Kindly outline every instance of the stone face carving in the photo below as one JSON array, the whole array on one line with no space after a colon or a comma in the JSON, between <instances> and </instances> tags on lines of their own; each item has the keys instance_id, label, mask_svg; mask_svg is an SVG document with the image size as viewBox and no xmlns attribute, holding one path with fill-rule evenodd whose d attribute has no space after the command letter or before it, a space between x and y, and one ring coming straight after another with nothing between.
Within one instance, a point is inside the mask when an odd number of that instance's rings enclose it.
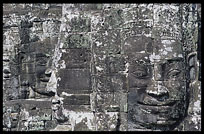
<instances>
[{"instance_id":1,"label":"stone face carving","mask_svg":"<svg viewBox=\"0 0 204 134\"><path fill-rule=\"evenodd\" d=\"M128 79L129 83L128 104L128 113L129 129L135 130L144 128L148 129L157 130L170 130L174 128L178 122L182 120L186 113L187 108L187 104L186 75L185 61L182 48L179 49L178 45L182 45L176 40L166 40L159 42L160 41L154 42L156 41L149 42L153 44L151 48L152 54L147 51L148 44L148 40L144 40L143 43L139 41L141 37L137 37L138 41L134 42L130 42L129 49L134 50L133 46L145 46L140 48L140 52L133 53L128 53L129 66Z\"/></svg>"},{"instance_id":2,"label":"stone face carving","mask_svg":"<svg viewBox=\"0 0 204 134\"><path fill-rule=\"evenodd\" d=\"M53 96L55 94L52 92L50 92L46 90L46 87L52 72L51 71L50 67L52 62L50 53L49 52L49 51L53 50L48 47L46 47L46 44L42 42L30 42L32 43L24 44L20 47L19 60L19 62L21 66L20 70L21 74L20 73L21 88L28 88L24 90L27 91L27 95L24 95L23 99L24 98L31 98L40 97L40 95L42 95L41 97L49 96Z\"/></svg>"},{"instance_id":3,"label":"stone face carving","mask_svg":"<svg viewBox=\"0 0 204 134\"><path fill-rule=\"evenodd\" d=\"M3 129L6 131L33 131L37 130L60 131L138 131L201 130L201 95L200 68L201 24L200 18L201 14L201 10L200 4L159 4L152 3L148 4L3 4Z\"/></svg>"}]
</instances>

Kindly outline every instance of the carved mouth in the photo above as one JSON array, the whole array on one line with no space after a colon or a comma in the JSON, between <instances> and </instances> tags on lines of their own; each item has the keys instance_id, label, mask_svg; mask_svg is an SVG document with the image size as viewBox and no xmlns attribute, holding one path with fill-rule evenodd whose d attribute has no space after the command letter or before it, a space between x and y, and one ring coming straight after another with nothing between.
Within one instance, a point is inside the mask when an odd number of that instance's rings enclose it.
<instances>
[{"instance_id":1,"label":"carved mouth","mask_svg":"<svg viewBox=\"0 0 204 134\"><path fill-rule=\"evenodd\" d=\"M169 113L176 103L176 101L167 102L163 103L152 103L154 104L148 103L149 104L141 102L137 101L139 102L137 103L140 110L141 110L146 113L157 114L165 114L163 115L169 114Z\"/></svg>"},{"instance_id":2,"label":"carved mouth","mask_svg":"<svg viewBox=\"0 0 204 134\"><path fill-rule=\"evenodd\" d=\"M170 101L162 103L156 103L156 104L152 102L151 104L151 102L147 103L142 102L138 101L137 102L138 104L146 106L171 106L175 105L176 101Z\"/></svg>"}]
</instances>

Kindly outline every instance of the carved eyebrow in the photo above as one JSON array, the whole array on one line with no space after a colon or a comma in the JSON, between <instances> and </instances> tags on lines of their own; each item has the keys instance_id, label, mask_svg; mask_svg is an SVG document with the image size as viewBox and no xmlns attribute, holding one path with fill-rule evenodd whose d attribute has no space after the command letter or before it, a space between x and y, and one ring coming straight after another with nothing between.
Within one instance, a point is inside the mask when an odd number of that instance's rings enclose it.
<instances>
[{"instance_id":1,"label":"carved eyebrow","mask_svg":"<svg viewBox=\"0 0 204 134\"><path fill-rule=\"evenodd\" d=\"M158 62L157 64L163 65L169 63L182 62L184 61L184 58L178 57L174 57L176 58L171 58L163 60ZM154 64L153 63L153 65L154 65Z\"/></svg>"}]
</instances>

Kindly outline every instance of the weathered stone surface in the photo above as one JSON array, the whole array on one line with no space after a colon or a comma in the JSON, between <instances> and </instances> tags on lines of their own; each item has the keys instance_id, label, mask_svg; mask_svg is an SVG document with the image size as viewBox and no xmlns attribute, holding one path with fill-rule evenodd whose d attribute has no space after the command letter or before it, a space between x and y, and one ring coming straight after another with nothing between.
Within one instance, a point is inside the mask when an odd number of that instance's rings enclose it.
<instances>
[{"instance_id":1,"label":"weathered stone surface","mask_svg":"<svg viewBox=\"0 0 204 134\"><path fill-rule=\"evenodd\" d=\"M113 54L113 55L117 54L121 54L121 45L122 47L121 41L121 37L122 39L120 29L116 29L118 30L106 30L95 32L92 34L93 45L94 53L98 55L102 54L106 55L107 54Z\"/></svg>"},{"instance_id":2,"label":"weathered stone surface","mask_svg":"<svg viewBox=\"0 0 204 134\"><path fill-rule=\"evenodd\" d=\"M64 69L63 71L63 69L59 71L59 75L60 79L58 82L59 82L58 90L58 94L61 94L63 91L68 92L70 91L68 90L72 90L77 92L79 90L91 90L91 86L90 71L87 69Z\"/></svg>"},{"instance_id":3,"label":"weathered stone surface","mask_svg":"<svg viewBox=\"0 0 204 134\"><path fill-rule=\"evenodd\" d=\"M56 120L52 120L50 121L46 121L45 123L45 127L46 131L49 131L57 126L57 121Z\"/></svg>"},{"instance_id":4,"label":"weathered stone surface","mask_svg":"<svg viewBox=\"0 0 204 134\"><path fill-rule=\"evenodd\" d=\"M88 94L89 95L82 94L84 95L72 95L64 97L63 103L64 102L63 104L66 105L90 105L90 95Z\"/></svg>"},{"instance_id":5,"label":"weathered stone surface","mask_svg":"<svg viewBox=\"0 0 204 134\"><path fill-rule=\"evenodd\" d=\"M62 53L62 57L61 58L62 60L58 62L63 62L64 60L65 68L68 69L75 68L79 68L83 69L84 68L88 68L86 69L90 68L91 54L89 49L66 49L65 51L67 52Z\"/></svg>"},{"instance_id":6,"label":"weathered stone surface","mask_svg":"<svg viewBox=\"0 0 204 134\"><path fill-rule=\"evenodd\" d=\"M65 35L67 34L62 34L61 37L62 46L59 47L64 49L77 48L88 48L92 47L89 45L91 45L90 36L87 34L73 34Z\"/></svg>"},{"instance_id":7,"label":"weathered stone surface","mask_svg":"<svg viewBox=\"0 0 204 134\"><path fill-rule=\"evenodd\" d=\"M62 105L65 107L63 108L69 111L82 112L91 112L91 108L90 105L85 105L79 104L81 105Z\"/></svg>"},{"instance_id":8,"label":"weathered stone surface","mask_svg":"<svg viewBox=\"0 0 204 134\"><path fill-rule=\"evenodd\" d=\"M31 3L29 4L3 4L3 124L3 131L139 131L170 131L201 131L201 31L201 4L188 3L176 4L157 3L138 4L55 4Z\"/></svg>"},{"instance_id":9,"label":"weathered stone surface","mask_svg":"<svg viewBox=\"0 0 204 134\"><path fill-rule=\"evenodd\" d=\"M21 83L19 84L23 85L24 82L26 82L30 84L30 85L34 85L36 81L35 75L33 74L23 74L23 72L20 76L20 81Z\"/></svg>"},{"instance_id":10,"label":"weathered stone surface","mask_svg":"<svg viewBox=\"0 0 204 134\"><path fill-rule=\"evenodd\" d=\"M29 110L39 108L44 109L50 109L51 105L51 102L50 101L36 100L19 100L19 102L22 106L22 108L29 109L31 109Z\"/></svg>"},{"instance_id":11,"label":"weathered stone surface","mask_svg":"<svg viewBox=\"0 0 204 134\"><path fill-rule=\"evenodd\" d=\"M99 131L116 131L118 128L117 124L118 122L117 123L118 119L118 113L116 112L106 112L108 113L98 112L100 113L96 113L96 130Z\"/></svg>"},{"instance_id":12,"label":"weathered stone surface","mask_svg":"<svg viewBox=\"0 0 204 134\"><path fill-rule=\"evenodd\" d=\"M126 68L125 65L126 63L125 58L119 55L120 56L111 56L99 55L101 56L94 57L95 64L94 68L95 74L102 75L109 75L120 74L124 72Z\"/></svg>"},{"instance_id":13,"label":"weathered stone surface","mask_svg":"<svg viewBox=\"0 0 204 134\"><path fill-rule=\"evenodd\" d=\"M14 113L16 113L20 112L20 103L19 105L18 101L12 100L14 101L9 101L5 102L4 106L5 104L5 112L8 110Z\"/></svg>"},{"instance_id":14,"label":"weathered stone surface","mask_svg":"<svg viewBox=\"0 0 204 134\"><path fill-rule=\"evenodd\" d=\"M94 76L93 79L94 77L96 84L97 82L96 86L96 90L99 92L110 92L108 93L112 92L125 91L123 92L127 91L127 83L126 81L127 79L125 75L101 75L99 76Z\"/></svg>"},{"instance_id":15,"label":"weathered stone surface","mask_svg":"<svg viewBox=\"0 0 204 134\"><path fill-rule=\"evenodd\" d=\"M72 131L71 125L57 125L54 129L50 129L50 131Z\"/></svg>"},{"instance_id":16,"label":"weathered stone surface","mask_svg":"<svg viewBox=\"0 0 204 134\"><path fill-rule=\"evenodd\" d=\"M119 121L121 125L120 126L119 131L128 131L128 121L127 116L128 114L124 112L120 112L119 117Z\"/></svg>"}]
</instances>

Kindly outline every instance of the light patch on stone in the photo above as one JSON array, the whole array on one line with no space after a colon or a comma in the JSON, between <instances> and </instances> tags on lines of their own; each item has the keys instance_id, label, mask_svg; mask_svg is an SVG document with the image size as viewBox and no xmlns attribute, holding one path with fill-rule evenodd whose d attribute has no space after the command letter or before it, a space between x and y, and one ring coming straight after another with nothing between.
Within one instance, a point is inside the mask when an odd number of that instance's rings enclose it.
<instances>
[{"instance_id":1,"label":"light patch on stone","mask_svg":"<svg viewBox=\"0 0 204 134\"><path fill-rule=\"evenodd\" d=\"M63 4L62 9L62 16L63 16L68 20L70 20L74 18L79 16L79 11L77 10L72 11L74 6L74 4Z\"/></svg>"},{"instance_id":2,"label":"light patch on stone","mask_svg":"<svg viewBox=\"0 0 204 134\"><path fill-rule=\"evenodd\" d=\"M60 28L60 32L66 32L64 31L69 32L65 30L67 30L67 27L70 27L64 24L61 24ZM63 21L65 19L62 19L62 23Z\"/></svg>"},{"instance_id":3,"label":"light patch on stone","mask_svg":"<svg viewBox=\"0 0 204 134\"><path fill-rule=\"evenodd\" d=\"M168 6L173 10L175 11L173 12L177 12L179 10L179 6L171 5Z\"/></svg>"},{"instance_id":4,"label":"light patch on stone","mask_svg":"<svg viewBox=\"0 0 204 134\"><path fill-rule=\"evenodd\" d=\"M95 104L96 106L95 102L96 92L92 92L90 95L90 99L91 109L93 111L95 111Z\"/></svg>"},{"instance_id":5,"label":"light patch on stone","mask_svg":"<svg viewBox=\"0 0 204 134\"><path fill-rule=\"evenodd\" d=\"M96 45L97 47L103 44L101 43L103 42L100 42L96 41Z\"/></svg>"},{"instance_id":6,"label":"light patch on stone","mask_svg":"<svg viewBox=\"0 0 204 134\"><path fill-rule=\"evenodd\" d=\"M166 47L166 50L170 52L172 52L172 47Z\"/></svg>"},{"instance_id":7,"label":"light patch on stone","mask_svg":"<svg viewBox=\"0 0 204 134\"><path fill-rule=\"evenodd\" d=\"M79 123L84 119L86 118L87 120L87 122L85 122L87 126L90 130L94 130L94 124L95 126L94 120L94 116L92 112L81 112L69 111L69 117L72 128L73 131L75 126L75 125Z\"/></svg>"},{"instance_id":8,"label":"light patch on stone","mask_svg":"<svg viewBox=\"0 0 204 134\"><path fill-rule=\"evenodd\" d=\"M55 128L50 130L51 131L71 131L71 125L57 125Z\"/></svg>"},{"instance_id":9,"label":"light patch on stone","mask_svg":"<svg viewBox=\"0 0 204 134\"><path fill-rule=\"evenodd\" d=\"M21 119L24 120L28 120L29 118L29 113L30 112L26 111L25 107L21 112L23 118Z\"/></svg>"},{"instance_id":10,"label":"light patch on stone","mask_svg":"<svg viewBox=\"0 0 204 134\"><path fill-rule=\"evenodd\" d=\"M157 74L157 77L161 77L161 75L159 74Z\"/></svg>"},{"instance_id":11,"label":"light patch on stone","mask_svg":"<svg viewBox=\"0 0 204 134\"><path fill-rule=\"evenodd\" d=\"M113 129L116 127L114 124L111 124L110 128Z\"/></svg>"},{"instance_id":12,"label":"light patch on stone","mask_svg":"<svg viewBox=\"0 0 204 134\"><path fill-rule=\"evenodd\" d=\"M97 17L93 16L91 16L91 21L93 25L97 25L99 23L99 19Z\"/></svg>"},{"instance_id":13,"label":"light patch on stone","mask_svg":"<svg viewBox=\"0 0 204 134\"><path fill-rule=\"evenodd\" d=\"M141 51L138 53L145 53L145 51Z\"/></svg>"},{"instance_id":14,"label":"light patch on stone","mask_svg":"<svg viewBox=\"0 0 204 134\"><path fill-rule=\"evenodd\" d=\"M28 98L30 99L26 99L29 100L42 101L51 101L51 98L41 98L37 99L33 98Z\"/></svg>"},{"instance_id":15,"label":"light patch on stone","mask_svg":"<svg viewBox=\"0 0 204 134\"><path fill-rule=\"evenodd\" d=\"M65 92L62 92L62 95L68 96L72 96L74 94L69 94Z\"/></svg>"},{"instance_id":16,"label":"light patch on stone","mask_svg":"<svg viewBox=\"0 0 204 134\"><path fill-rule=\"evenodd\" d=\"M183 56L184 55L180 54L177 56L183 58Z\"/></svg>"},{"instance_id":17,"label":"light patch on stone","mask_svg":"<svg viewBox=\"0 0 204 134\"><path fill-rule=\"evenodd\" d=\"M147 90L148 93L153 94L158 94L158 92L157 91Z\"/></svg>"},{"instance_id":18,"label":"light patch on stone","mask_svg":"<svg viewBox=\"0 0 204 134\"><path fill-rule=\"evenodd\" d=\"M152 63L155 59L160 59L162 57L159 55L155 55L155 53L154 53L152 54L151 54L149 58Z\"/></svg>"},{"instance_id":19,"label":"light patch on stone","mask_svg":"<svg viewBox=\"0 0 204 134\"><path fill-rule=\"evenodd\" d=\"M56 79L59 81L61 81L61 78L59 77Z\"/></svg>"},{"instance_id":20,"label":"light patch on stone","mask_svg":"<svg viewBox=\"0 0 204 134\"><path fill-rule=\"evenodd\" d=\"M103 98L101 96L97 95L97 100L102 100Z\"/></svg>"},{"instance_id":21,"label":"light patch on stone","mask_svg":"<svg viewBox=\"0 0 204 134\"><path fill-rule=\"evenodd\" d=\"M57 67L59 67L58 61L59 61L62 55L62 53L59 49L59 47L60 46L56 45L54 56L53 60L53 64ZM57 73L57 70L56 71Z\"/></svg>"},{"instance_id":22,"label":"light patch on stone","mask_svg":"<svg viewBox=\"0 0 204 134\"><path fill-rule=\"evenodd\" d=\"M7 30L4 34L6 38L4 40L4 45L11 45L12 48L13 46L14 45L20 43L20 39L17 38L17 40L14 36L13 38L14 35L12 35L12 31L10 29L8 32Z\"/></svg>"},{"instance_id":23,"label":"light patch on stone","mask_svg":"<svg viewBox=\"0 0 204 134\"><path fill-rule=\"evenodd\" d=\"M56 99L60 101L60 104L64 104L63 103L64 98L63 97L59 97L56 93L55 98Z\"/></svg>"},{"instance_id":24,"label":"light patch on stone","mask_svg":"<svg viewBox=\"0 0 204 134\"><path fill-rule=\"evenodd\" d=\"M150 93L154 94L159 95L164 92L168 92L167 91L166 87L161 85L158 83L157 87L153 87L157 89L155 91L149 90L146 91L149 93Z\"/></svg>"},{"instance_id":25,"label":"light patch on stone","mask_svg":"<svg viewBox=\"0 0 204 134\"><path fill-rule=\"evenodd\" d=\"M200 100L196 100L198 101L194 102L194 108L193 109L195 113L197 113L201 111L201 104Z\"/></svg>"},{"instance_id":26,"label":"light patch on stone","mask_svg":"<svg viewBox=\"0 0 204 134\"><path fill-rule=\"evenodd\" d=\"M146 110L142 109L140 110L144 112L145 113L149 113L147 114L151 113L151 110L148 110L144 109Z\"/></svg>"},{"instance_id":27,"label":"light patch on stone","mask_svg":"<svg viewBox=\"0 0 204 134\"><path fill-rule=\"evenodd\" d=\"M159 84L158 87L158 94L162 93L163 92L167 92L167 91L166 87Z\"/></svg>"},{"instance_id":28,"label":"light patch on stone","mask_svg":"<svg viewBox=\"0 0 204 134\"><path fill-rule=\"evenodd\" d=\"M128 70L130 65L131 64L127 63L125 65L125 70L121 72L123 72L127 77L128 73Z\"/></svg>"},{"instance_id":29,"label":"light patch on stone","mask_svg":"<svg viewBox=\"0 0 204 134\"><path fill-rule=\"evenodd\" d=\"M166 122L164 121L157 121L157 124L164 124Z\"/></svg>"},{"instance_id":30,"label":"light patch on stone","mask_svg":"<svg viewBox=\"0 0 204 134\"><path fill-rule=\"evenodd\" d=\"M61 60L61 63L59 67L61 68L59 69L65 69L66 67L65 61L63 60Z\"/></svg>"},{"instance_id":31,"label":"light patch on stone","mask_svg":"<svg viewBox=\"0 0 204 134\"><path fill-rule=\"evenodd\" d=\"M106 115L107 113L110 117L117 116L118 112L107 112Z\"/></svg>"},{"instance_id":32,"label":"light patch on stone","mask_svg":"<svg viewBox=\"0 0 204 134\"><path fill-rule=\"evenodd\" d=\"M24 126L27 127L28 127L28 121L26 121L25 123L24 121Z\"/></svg>"},{"instance_id":33,"label":"light patch on stone","mask_svg":"<svg viewBox=\"0 0 204 134\"><path fill-rule=\"evenodd\" d=\"M192 120L194 124L198 124L198 121L199 123L201 119L200 115L193 115ZM196 127L198 130L197 126Z\"/></svg>"},{"instance_id":34,"label":"light patch on stone","mask_svg":"<svg viewBox=\"0 0 204 134\"><path fill-rule=\"evenodd\" d=\"M52 71L51 76L48 82L46 87L47 91L51 91L56 92L57 87L57 83L56 72L54 71Z\"/></svg>"},{"instance_id":35,"label":"light patch on stone","mask_svg":"<svg viewBox=\"0 0 204 134\"><path fill-rule=\"evenodd\" d=\"M161 43L164 44L168 44L168 45L173 43L173 40L162 40ZM174 40L174 42L175 42L175 41Z\"/></svg>"},{"instance_id":36,"label":"light patch on stone","mask_svg":"<svg viewBox=\"0 0 204 134\"><path fill-rule=\"evenodd\" d=\"M151 33L147 34L145 33L143 34L147 37L151 37L153 35Z\"/></svg>"},{"instance_id":37,"label":"light patch on stone","mask_svg":"<svg viewBox=\"0 0 204 134\"><path fill-rule=\"evenodd\" d=\"M23 18L19 18L17 14L16 16L15 12L14 14L11 14L11 20L12 22L11 23L15 25L20 25L20 23L22 19ZM22 16L21 15L21 17L22 17Z\"/></svg>"},{"instance_id":38,"label":"light patch on stone","mask_svg":"<svg viewBox=\"0 0 204 134\"><path fill-rule=\"evenodd\" d=\"M62 52L65 53L66 53L66 49L62 49Z\"/></svg>"},{"instance_id":39,"label":"light patch on stone","mask_svg":"<svg viewBox=\"0 0 204 134\"><path fill-rule=\"evenodd\" d=\"M96 68L98 71L102 71L104 69L98 66L96 66Z\"/></svg>"},{"instance_id":40,"label":"light patch on stone","mask_svg":"<svg viewBox=\"0 0 204 134\"><path fill-rule=\"evenodd\" d=\"M106 30L105 33L106 37L108 34L108 32Z\"/></svg>"},{"instance_id":41,"label":"light patch on stone","mask_svg":"<svg viewBox=\"0 0 204 134\"><path fill-rule=\"evenodd\" d=\"M130 46L130 44L126 42L125 43L124 45L126 46Z\"/></svg>"},{"instance_id":42,"label":"light patch on stone","mask_svg":"<svg viewBox=\"0 0 204 134\"><path fill-rule=\"evenodd\" d=\"M167 51L163 51L162 53L163 55L167 55Z\"/></svg>"},{"instance_id":43,"label":"light patch on stone","mask_svg":"<svg viewBox=\"0 0 204 134\"><path fill-rule=\"evenodd\" d=\"M103 56L102 58L100 57L97 58L100 60L103 60ZM95 54L94 53L94 57L97 57Z\"/></svg>"}]
</instances>

